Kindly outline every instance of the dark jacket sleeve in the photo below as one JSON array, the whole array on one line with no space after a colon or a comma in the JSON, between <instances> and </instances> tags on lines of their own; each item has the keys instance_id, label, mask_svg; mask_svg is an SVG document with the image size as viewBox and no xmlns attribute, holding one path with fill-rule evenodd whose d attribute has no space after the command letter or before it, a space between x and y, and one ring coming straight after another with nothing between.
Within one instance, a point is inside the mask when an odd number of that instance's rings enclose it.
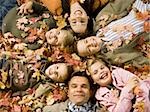
<instances>
[{"instance_id":1,"label":"dark jacket sleeve","mask_svg":"<svg viewBox=\"0 0 150 112\"><path fill-rule=\"evenodd\" d=\"M32 6L34 13L38 14L42 14L44 11L48 11L48 9L41 4L36 2L33 2L33 6Z\"/></svg>"}]
</instances>

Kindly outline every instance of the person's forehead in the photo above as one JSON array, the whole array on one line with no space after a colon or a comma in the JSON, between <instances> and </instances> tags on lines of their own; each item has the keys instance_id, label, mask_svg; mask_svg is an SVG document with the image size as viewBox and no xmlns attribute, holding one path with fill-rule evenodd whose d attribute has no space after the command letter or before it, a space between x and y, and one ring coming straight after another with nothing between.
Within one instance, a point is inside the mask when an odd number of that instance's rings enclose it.
<instances>
[{"instance_id":1,"label":"person's forehead","mask_svg":"<svg viewBox=\"0 0 150 112\"><path fill-rule=\"evenodd\" d=\"M77 43L77 45L85 45L84 41L85 43L85 39L81 39L83 40L79 40Z\"/></svg>"},{"instance_id":2,"label":"person's forehead","mask_svg":"<svg viewBox=\"0 0 150 112\"><path fill-rule=\"evenodd\" d=\"M92 67L104 65L102 64L104 63L98 61L94 62L91 66Z\"/></svg>"},{"instance_id":3,"label":"person's forehead","mask_svg":"<svg viewBox=\"0 0 150 112\"><path fill-rule=\"evenodd\" d=\"M87 78L82 76L76 76L72 77L69 84L81 84L79 85L85 84L89 84L89 82Z\"/></svg>"},{"instance_id":4,"label":"person's forehead","mask_svg":"<svg viewBox=\"0 0 150 112\"><path fill-rule=\"evenodd\" d=\"M60 66L64 66L66 64L64 63L57 63L53 65L57 66L55 65Z\"/></svg>"},{"instance_id":5,"label":"person's forehead","mask_svg":"<svg viewBox=\"0 0 150 112\"><path fill-rule=\"evenodd\" d=\"M58 35L63 37L64 37L64 38L68 36L68 32L65 30L60 30L60 35Z\"/></svg>"},{"instance_id":6,"label":"person's forehead","mask_svg":"<svg viewBox=\"0 0 150 112\"><path fill-rule=\"evenodd\" d=\"M89 54L87 48L88 48L86 44L86 42L85 44L83 40L82 42L78 42L77 45L77 51L79 55L88 55Z\"/></svg>"},{"instance_id":7,"label":"person's forehead","mask_svg":"<svg viewBox=\"0 0 150 112\"><path fill-rule=\"evenodd\" d=\"M87 44L85 39L81 40L80 39L77 43L77 46L81 52L82 49L85 49L83 50L87 49Z\"/></svg>"},{"instance_id":8,"label":"person's forehead","mask_svg":"<svg viewBox=\"0 0 150 112\"><path fill-rule=\"evenodd\" d=\"M66 70L67 68L66 64L59 64L61 65L56 65L58 66L58 70Z\"/></svg>"},{"instance_id":9,"label":"person's forehead","mask_svg":"<svg viewBox=\"0 0 150 112\"><path fill-rule=\"evenodd\" d=\"M58 68L62 68L66 67L66 64L62 63L55 63L57 64L53 64L49 67L54 68L57 66Z\"/></svg>"},{"instance_id":10,"label":"person's forehead","mask_svg":"<svg viewBox=\"0 0 150 112\"><path fill-rule=\"evenodd\" d=\"M95 64L91 65L90 70L92 73L96 70L98 70L100 67L100 65L93 63Z\"/></svg>"},{"instance_id":11,"label":"person's forehead","mask_svg":"<svg viewBox=\"0 0 150 112\"><path fill-rule=\"evenodd\" d=\"M104 65L102 62L97 61L95 62L91 65L92 70L93 69L96 69Z\"/></svg>"},{"instance_id":12,"label":"person's forehead","mask_svg":"<svg viewBox=\"0 0 150 112\"><path fill-rule=\"evenodd\" d=\"M50 32L56 32L58 30L55 28L53 29L51 29Z\"/></svg>"}]
</instances>

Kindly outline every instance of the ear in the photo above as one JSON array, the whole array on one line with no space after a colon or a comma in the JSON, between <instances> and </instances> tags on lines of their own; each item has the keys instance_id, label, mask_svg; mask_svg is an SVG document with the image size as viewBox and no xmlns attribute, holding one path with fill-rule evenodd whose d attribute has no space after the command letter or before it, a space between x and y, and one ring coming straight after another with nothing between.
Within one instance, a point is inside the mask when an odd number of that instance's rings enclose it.
<instances>
[{"instance_id":1,"label":"ear","mask_svg":"<svg viewBox=\"0 0 150 112\"><path fill-rule=\"evenodd\" d=\"M69 92L68 89L70 88L67 88L67 96L69 99Z\"/></svg>"},{"instance_id":2,"label":"ear","mask_svg":"<svg viewBox=\"0 0 150 112\"><path fill-rule=\"evenodd\" d=\"M87 16L88 19L91 17Z\"/></svg>"},{"instance_id":3,"label":"ear","mask_svg":"<svg viewBox=\"0 0 150 112\"><path fill-rule=\"evenodd\" d=\"M69 16L68 19L69 23L71 20L71 18Z\"/></svg>"},{"instance_id":4,"label":"ear","mask_svg":"<svg viewBox=\"0 0 150 112\"><path fill-rule=\"evenodd\" d=\"M50 70L49 66L47 69L46 67L45 74L48 75L49 75L49 68Z\"/></svg>"},{"instance_id":5,"label":"ear","mask_svg":"<svg viewBox=\"0 0 150 112\"><path fill-rule=\"evenodd\" d=\"M89 77L91 75L89 71L86 69L86 72Z\"/></svg>"},{"instance_id":6,"label":"ear","mask_svg":"<svg viewBox=\"0 0 150 112\"><path fill-rule=\"evenodd\" d=\"M95 82L92 84L96 84L96 82Z\"/></svg>"}]
</instances>

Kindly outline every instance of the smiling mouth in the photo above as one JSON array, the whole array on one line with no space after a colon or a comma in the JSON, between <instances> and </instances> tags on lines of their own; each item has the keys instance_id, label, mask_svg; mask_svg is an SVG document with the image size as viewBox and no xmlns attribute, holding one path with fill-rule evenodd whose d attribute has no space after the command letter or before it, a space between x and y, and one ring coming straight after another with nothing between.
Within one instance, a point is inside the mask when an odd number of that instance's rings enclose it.
<instances>
[{"instance_id":1,"label":"smiling mouth","mask_svg":"<svg viewBox=\"0 0 150 112\"><path fill-rule=\"evenodd\" d=\"M84 95L74 95L72 96L79 97L84 97Z\"/></svg>"},{"instance_id":2,"label":"smiling mouth","mask_svg":"<svg viewBox=\"0 0 150 112\"><path fill-rule=\"evenodd\" d=\"M83 13L79 10L77 10L73 13L76 14L82 15L81 14Z\"/></svg>"},{"instance_id":3,"label":"smiling mouth","mask_svg":"<svg viewBox=\"0 0 150 112\"><path fill-rule=\"evenodd\" d=\"M103 74L102 72L102 76L101 74L100 79L106 79L108 76L108 74L104 72Z\"/></svg>"}]
</instances>

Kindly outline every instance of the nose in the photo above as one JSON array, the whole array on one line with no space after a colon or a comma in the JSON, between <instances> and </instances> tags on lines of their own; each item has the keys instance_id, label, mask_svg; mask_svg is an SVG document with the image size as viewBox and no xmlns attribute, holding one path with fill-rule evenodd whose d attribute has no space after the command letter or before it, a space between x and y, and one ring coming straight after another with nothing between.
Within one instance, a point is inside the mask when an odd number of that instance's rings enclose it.
<instances>
[{"instance_id":1,"label":"nose","mask_svg":"<svg viewBox=\"0 0 150 112\"><path fill-rule=\"evenodd\" d=\"M76 16L77 18L81 18L81 14L77 13Z\"/></svg>"},{"instance_id":2,"label":"nose","mask_svg":"<svg viewBox=\"0 0 150 112\"><path fill-rule=\"evenodd\" d=\"M79 86L75 89L79 92L83 91L81 90L83 89Z\"/></svg>"},{"instance_id":3,"label":"nose","mask_svg":"<svg viewBox=\"0 0 150 112\"><path fill-rule=\"evenodd\" d=\"M91 39L89 42L88 40L86 44L88 45L86 46L91 46Z\"/></svg>"},{"instance_id":4,"label":"nose","mask_svg":"<svg viewBox=\"0 0 150 112\"><path fill-rule=\"evenodd\" d=\"M79 26L81 26L82 25L80 21L78 19L76 25Z\"/></svg>"}]
</instances>

